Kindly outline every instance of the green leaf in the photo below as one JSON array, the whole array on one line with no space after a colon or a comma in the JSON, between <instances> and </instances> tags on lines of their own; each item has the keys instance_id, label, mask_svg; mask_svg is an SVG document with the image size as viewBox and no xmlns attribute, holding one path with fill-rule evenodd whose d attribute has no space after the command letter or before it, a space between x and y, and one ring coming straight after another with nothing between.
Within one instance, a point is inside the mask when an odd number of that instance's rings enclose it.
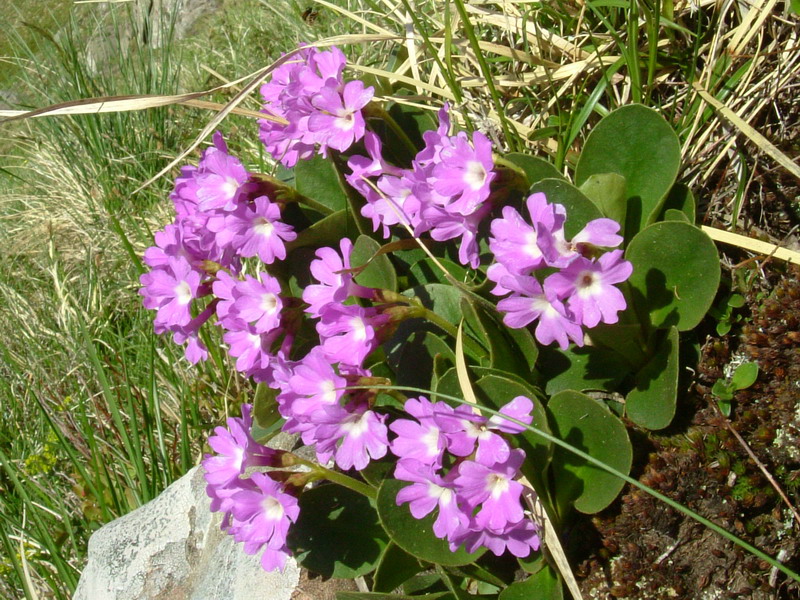
<instances>
[{"instance_id":1,"label":"green leaf","mask_svg":"<svg viewBox=\"0 0 800 600\"><path fill-rule=\"evenodd\" d=\"M731 385L737 390L742 390L748 388L754 384L757 379L759 371L758 365L754 362L747 362L739 365L735 370L731 378Z\"/></svg>"},{"instance_id":2,"label":"green leaf","mask_svg":"<svg viewBox=\"0 0 800 600\"><path fill-rule=\"evenodd\" d=\"M670 208L665 211L663 221L678 221L680 222L691 223L685 213L679 210Z\"/></svg>"},{"instance_id":3,"label":"green leaf","mask_svg":"<svg viewBox=\"0 0 800 600\"><path fill-rule=\"evenodd\" d=\"M344 190L340 176L333 162L316 154L312 159L299 161L294 168L296 189L301 194L335 211L347 208L347 196Z\"/></svg>"},{"instance_id":4,"label":"green leaf","mask_svg":"<svg viewBox=\"0 0 800 600\"><path fill-rule=\"evenodd\" d=\"M258 383L257 385L253 403L253 423L251 429L251 435L256 442L260 443L264 443L278 431L277 425L281 418L276 400L277 390L274 390L264 383Z\"/></svg>"},{"instance_id":5,"label":"green leaf","mask_svg":"<svg viewBox=\"0 0 800 600\"><path fill-rule=\"evenodd\" d=\"M552 163L542 158L520 153L509 153L504 156L505 159L520 167L525 173L529 185L533 185L543 179L554 178L565 180L566 179L562 173L558 171Z\"/></svg>"},{"instance_id":6,"label":"green leaf","mask_svg":"<svg viewBox=\"0 0 800 600\"><path fill-rule=\"evenodd\" d=\"M455 358L452 350L448 344L441 339L439 330L433 325L420 319L412 319L402 323L387 344L389 364L396 375L394 379L397 385L416 387L426 389L430 388L435 361L438 356L455 364Z\"/></svg>"},{"instance_id":7,"label":"green leaf","mask_svg":"<svg viewBox=\"0 0 800 600\"><path fill-rule=\"evenodd\" d=\"M567 217L564 228L567 238L570 239L580 231L589 221L603 217L599 208L576 187L565 181L557 179L544 179L533 185L530 190L531 194L541 192L545 194L549 202L564 205Z\"/></svg>"},{"instance_id":8,"label":"green leaf","mask_svg":"<svg viewBox=\"0 0 800 600\"><path fill-rule=\"evenodd\" d=\"M413 264L409 271L410 275L415 279L417 285L423 285L431 283L438 283L447 284L447 280L439 267L433 261L430 257L425 257ZM438 260L447 271L455 278L459 281L464 281L468 272L466 268L456 263L445 258L438 258Z\"/></svg>"},{"instance_id":9,"label":"green leaf","mask_svg":"<svg viewBox=\"0 0 800 600\"><path fill-rule=\"evenodd\" d=\"M460 304L462 296L461 292L451 285L447 284L432 283L414 287L401 293L405 296L419 298L423 305L431 310L438 315L446 319L451 323L456 324L461 321L461 315Z\"/></svg>"},{"instance_id":10,"label":"green leaf","mask_svg":"<svg viewBox=\"0 0 800 600\"><path fill-rule=\"evenodd\" d=\"M354 277L356 283L366 287L396 291L397 287L397 279L394 267L386 254L376 255L381 250L381 245L373 239L365 235L360 235L357 239L351 252L350 263L353 268L362 266L371 260L364 270Z\"/></svg>"},{"instance_id":11,"label":"green leaf","mask_svg":"<svg viewBox=\"0 0 800 600\"><path fill-rule=\"evenodd\" d=\"M605 217L612 219L621 225L620 235L624 235L624 226L626 221L627 203L626 182L624 177L616 173L604 173L602 174L593 174L580 186L580 190L591 200L595 203Z\"/></svg>"},{"instance_id":12,"label":"green leaf","mask_svg":"<svg viewBox=\"0 0 800 600\"><path fill-rule=\"evenodd\" d=\"M712 394L721 400L726 401L732 400L735 392L735 389L727 382L722 377L714 383L711 390Z\"/></svg>"},{"instance_id":13,"label":"green leaf","mask_svg":"<svg viewBox=\"0 0 800 600\"><path fill-rule=\"evenodd\" d=\"M304 247L311 247L332 246L338 248L339 241L344 237L349 237L349 232L358 231L349 215L347 210L343 209L321 219L299 233L296 239L286 245L289 252Z\"/></svg>"},{"instance_id":14,"label":"green leaf","mask_svg":"<svg viewBox=\"0 0 800 600\"><path fill-rule=\"evenodd\" d=\"M525 376L530 374L534 367L537 354L533 354L533 361L528 363L531 353L529 346L524 352L517 343L517 339L524 344L524 338L515 338L510 335L511 329L498 325L497 321L481 307L474 304L470 299L463 297L461 303L463 316L474 337L489 350L489 363L491 367ZM535 344L532 351L537 352Z\"/></svg>"},{"instance_id":15,"label":"green leaf","mask_svg":"<svg viewBox=\"0 0 800 600\"><path fill-rule=\"evenodd\" d=\"M626 474L630 471L632 460L632 448L624 424L602 404L583 394L573 391L562 391L551 398L547 407L553 429L558 437L584 452ZM593 514L607 507L616 497L625 483L616 477L559 447L555 447L551 467L555 484L554 491L559 512L562 517L573 507L584 513Z\"/></svg>"},{"instance_id":16,"label":"green leaf","mask_svg":"<svg viewBox=\"0 0 800 600\"><path fill-rule=\"evenodd\" d=\"M446 540L435 537L432 528L436 517L433 513L422 519L415 519L411 514L408 503L398 506L396 502L397 493L409 483L386 478L378 490L377 507L381 523L393 542L407 553L422 560L447 566L456 566L471 563L484 553L484 548L473 554L468 553L461 547L452 553Z\"/></svg>"},{"instance_id":17,"label":"green leaf","mask_svg":"<svg viewBox=\"0 0 800 600\"><path fill-rule=\"evenodd\" d=\"M717 291L720 279L719 257L713 241L697 227L684 222L670 221L657 223L646 228L632 239L626 251L626 258L633 264L633 272L629 281L637 311L641 319L648 314L652 325L659 328L666 328L674 324L680 331L690 330L697 325L711 306Z\"/></svg>"},{"instance_id":18,"label":"green leaf","mask_svg":"<svg viewBox=\"0 0 800 600\"><path fill-rule=\"evenodd\" d=\"M388 593L356 592L340 591L336 593L336 600L455 600L452 592L437 592L429 594L419 595L392 594Z\"/></svg>"},{"instance_id":19,"label":"green leaf","mask_svg":"<svg viewBox=\"0 0 800 600\"><path fill-rule=\"evenodd\" d=\"M679 337L677 329L673 325L659 345L651 359L635 376L635 388L628 393L626 400L626 414L634 423L651 430L657 430L668 426L675 415L678 390L679 372Z\"/></svg>"},{"instance_id":20,"label":"green leaf","mask_svg":"<svg viewBox=\"0 0 800 600\"><path fill-rule=\"evenodd\" d=\"M509 586L500 593L498 600L563 600L563 589L561 581L557 573L548 565L544 564L542 568L523 581L514 583Z\"/></svg>"},{"instance_id":21,"label":"green leaf","mask_svg":"<svg viewBox=\"0 0 800 600\"><path fill-rule=\"evenodd\" d=\"M631 369L627 361L612 350L591 346L585 346L581 348L576 347L565 350L548 347L541 350L538 369L546 381L545 392L550 396L564 390L582 391L587 390L597 390L614 391Z\"/></svg>"},{"instance_id":22,"label":"green leaf","mask_svg":"<svg viewBox=\"0 0 800 600\"><path fill-rule=\"evenodd\" d=\"M658 220L664 220L667 218L666 214L668 210L676 210L682 212L688 222L694 224L696 217L696 204L694 196L690 189L685 184L679 183L675 183L672 187L663 204L661 211L661 215Z\"/></svg>"},{"instance_id":23,"label":"green leaf","mask_svg":"<svg viewBox=\"0 0 800 600\"><path fill-rule=\"evenodd\" d=\"M612 112L600 121L588 136L575 170L575 181L580 187L594 174L617 173L626 179L628 203L625 229L627 237L641 230L658 216L662 202L675 181L680 164L680 143L672 127L657 111L635 104L622 107Z\"/></svg>"},{"instance_id":24,"label":"green leaf","mask_svg":"<svg viewBox=\"0 0 800 600\"><path fill-rule=\"evenodd\" d=\"M325 577L354 578L368 573L374 569L387 544L386 535L379 523L377 513L367 498L351 490L335 484L327 484L303 492L299 499L300 513L298 520L289 530L288 544L297 560L302 566Z\"/></svg>"},{"instance_id":25,"label":"green leaf","mask_svg":"<svg viewBox=\"0 0 800 600\"><path fill-rule=\"evenodd\" d=\"M394 543L390 542L382 555L374 576L372 590L374 592L390 592L421 571L425 568L419 560L404 551Z\"/></svg>"}]
</instances>

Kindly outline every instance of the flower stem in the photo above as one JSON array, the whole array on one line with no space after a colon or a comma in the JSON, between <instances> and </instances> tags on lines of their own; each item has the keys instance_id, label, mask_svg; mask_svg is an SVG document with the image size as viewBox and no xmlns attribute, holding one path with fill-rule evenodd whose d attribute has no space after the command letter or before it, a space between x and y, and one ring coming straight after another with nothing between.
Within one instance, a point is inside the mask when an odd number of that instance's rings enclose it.
<instances>
[{"instance_id":1,"label":"flower stem","mask_svg":"<svg viewBox=\"0 0 800 600\"><path fill-rule=\"evenodd\" d=\"M327 468L317 463L302 458L292 453L286 453L284 456L284 461L309 467L312 472L312 479L325 479L354 491L372 500L377 499L377 489L342 473ZM285 461L288 457L289 461Z\"/></svg>"}]
</instances>

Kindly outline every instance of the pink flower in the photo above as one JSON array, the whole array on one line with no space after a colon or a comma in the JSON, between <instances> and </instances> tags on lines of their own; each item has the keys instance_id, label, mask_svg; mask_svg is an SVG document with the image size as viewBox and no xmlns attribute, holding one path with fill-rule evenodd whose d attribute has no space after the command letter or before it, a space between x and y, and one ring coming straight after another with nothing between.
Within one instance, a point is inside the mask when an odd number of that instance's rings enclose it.
<instances>
[{"instance_id":1,"label":"pink flower","mask_svg":"<svg viewBox=\"0 0 800 600\"><path fill-rule=\"evenodd\" d=\"M589 327L593 327L600 322L611 324L618 322L618 312L626 308L626 301L621 291L613 285L627 280L632 272L632 264L624 260L622 250L615 250L605 254L595 261L580 257L576 258L569 266L560 271L549 276L545 281L545 287L551 288L562 298L568 298L568 305L578 321Z\"/></svg>"},{"instance_id":2,"label":"pink flower","mask_svg":"<svg viewBox=\"0 0 800 600\"><path fill-rule=\"evenodd\" d=\"M320 152L324 155L328 147L341 151L347 150L352 144L364 136L365 128L365 122L360 110L368 104L374 94L374 87L365 88L361 81L356 80L346 84L341 92L329 86L322 88L319 93L312 97L311 103L318 111L309 117L308 130L316 134L316 139L320 145Z\"/></svg>"},{"instance_id":3,"label":"pink flower","mask_svg":"<svg viewBox=\"0 0 800 600\"><path fill-rule=\"evenodd\" d=\"M462 132L450 139L449 145L442 150L433 172L432 184L435 191L449 199L446 207L449 213L457 213L465 216L473 214L489 196L491 183L496 176L493 170L492 144L481 132L474 132L471 144L466 133Z\"/></svg>"},{"instance_id":4,"label":"pink flower","mask_svg":"<svg viewBox=\"0 0 800 600\"><path fill-rule=\"evenodd\" d=\"M250 430L252 426L251 405L245 403L242 407L242 414L240 418L232 417L227 420L228 428L219 427L215 428L215 434L208 438L208 442L216 455L206 455L202 463L205 472L204 477L210 486L223 487L228 486L242 475L247 468L257 466L275 466L279 463L277 452L254 441L250 434Z\"/></svg>"},{"instance_id":5,"label":"pink flower","mask_svg":"<svg viewBox=\"0 0 800 600\"><path fill-rule=\"evenodd\" d=\"M286 256L286 250L284 242L293 240L297 237L292 227L280 221L280 210L277 204L273 203L265 195L255 199L253 207L243 205L225 217L225 226L231 233L231 245L242 257L252 257L257 256L266 264L270 264L276 260L283 260Z\"/></svg>"},{"instance_id":6,"label":"pink flower","mask_svg":"<svg viewBox=\"0 0 800 600\"><path fill-rule=\"evenodd\" d=\"M298 520L299 506L296 498L284 492L280 484L264 473L256 472L251 475L253 488L240 490L232 496L232 513L234 518L229 530L237 542L243 542L246 554L254 554L263 549L261 564L265 570L283 569L290 553L286 544L286 539L290 525Z\"/></svg>"}]
</instances>

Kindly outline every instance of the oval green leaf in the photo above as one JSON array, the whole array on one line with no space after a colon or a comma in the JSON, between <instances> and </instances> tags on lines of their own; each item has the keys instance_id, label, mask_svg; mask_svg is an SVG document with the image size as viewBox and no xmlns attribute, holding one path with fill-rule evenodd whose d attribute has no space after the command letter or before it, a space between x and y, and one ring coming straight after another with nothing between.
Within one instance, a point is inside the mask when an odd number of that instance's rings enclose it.
<instances>
[{"instance_id":1,"label":"oval green leaf","mask_svg":"<svg viewBox=\"0 0 800 600\"><path fill-rule=\"evenodd\" d=\"M592 174L580 187L581 191L596 204L605 217L613 219L623 227L626 221L627 205L626 180L621 175L614 173Z\"/></svg>"},{"instance_id":2,"label":"oval green leaf","mask_svg":"<svg viewBox=\"0 0 800 600\"><path fill-rule=\"evenodd\" d=\"M532 185L544 179L551 178L566 180L563 174L557 170L553 164L542 158L520 153L509 153L504 156L505 159L513 163L524 171L529 185Z\"/></svg>"},{"instance_id":3,"label":"oval green leaf","mask_svg":"<svg viewBox=\"0 0 800 600\"><path fill-rule=\"evenodd\" d=\"M458 566L473 562L484 553L485 549L469 554L461 547L454 552L450 550L448 542L435 536L432 529L435 518L435 513L418 520L413 517L407 504L398 506L396 502L397 493L409 483L387 478L379 488L377 502L378 515L381 523L393 542L408 554L422 560L446 566Z\"/></svg>"},{"instance_id":4,"label":"oval green leaf","mask_svg":"<svg viewBox=\"0 0 800 600\"><path fill-rule=\"evenodd\" d=\"M625 230L628 235L632 235L653 221L658 214L663 200L674 183L680 164L680 143L673 129L659 113L649 108L635 104L622 107L610 113L597 124L588 137L576 166L575 181L579 187L593 175L605 173L616 173L626 178L628 205Z\"/></svg>"},{"instance_id":5,"label":"oval green leaf","mask_svg":"<svg viewBox=\"0 0 800 600\"><path fill-rule=\"evenodd\" d=\"M367 264L365 268L354 277L356 283L366 287L396 291L397 285L397 279L395 270L389 258L386 254L377 255L382 248L378 242L366 235L360 235L357 239L351 252L350 263L353 268L360 267Z\"/></svg>"},{"instance_id":6,"label":"oval green leaf","mask_svg":"<svg viewBox=\"0 0 800 600\"><path fill-rule=\"evenodd\" d=\"M370 572L375 568L388 542L375 510L367 498L351 490L335 484L326 484L304 492L299 499L300 515L297 521L290 529L287 542L298 562L304 567L325 577L354 578Z\"/></svg>"},{"instance_id":7,"label":"oval green leaf","mask_svg":"<svg viewBox=\"0 0 800 600\"><path fill-rule=\"evenodd\" d=\"M626 474L630 471L632 460L632 448L625 426L611 411L599 402L581 393L573 391L563 391L552 397L548 403L547 408L555 435L577 448L610 466ZM620 492L624 484L622 480L591 464L563 448L555 446L551 467L555 483L554 490L560 516L564 517L572 506L581 512L588 514L596 513L608 506Z\"/></svg>"},{"instance_id":8,"label":"oval green leaf","mask_svg":"<svg viewBox=\"0 0 800 600\"><path fill-rule=\"evenodd\" d=\"M635 305L641 318L648 314L652 325L658 328L667 328L673 325L680 331L690 330L697 325L712 305L720 280L720 270L718 253L712 240L698 228L688 223L677 221L668 221L654 224L646 228L632 239L626 251L626 257L633 265L633 272L629 280Z\"/></svg>"},{"instance_id":9,"label":"oval green leaf","mask_svg":"<svg viewBox=\"0 0 800 600\"><path fill-rule=\"evenodd\" d=\"M635 376L635 388L628 393L625 406L628 417L637 424L648 429L655 430L662 429L670 424L675 415L678 390L679 372L679 341L678 330L673 326L658 346L652 358Z\"/></svg>"},{"instance_id":10,"label":"oval green leaf","mask_svg":"<svg viewBox=\"0 0 800 600\"><path fill-rule=\"evenodd\" d=\"M299 161L294 168L295 180L295 187L301 194L335 211L347 208L347 196L343 188L340 176L335 166L331 160L324 158L320 155L316 155L310 159Z\"/></svg>"}]
</instances>

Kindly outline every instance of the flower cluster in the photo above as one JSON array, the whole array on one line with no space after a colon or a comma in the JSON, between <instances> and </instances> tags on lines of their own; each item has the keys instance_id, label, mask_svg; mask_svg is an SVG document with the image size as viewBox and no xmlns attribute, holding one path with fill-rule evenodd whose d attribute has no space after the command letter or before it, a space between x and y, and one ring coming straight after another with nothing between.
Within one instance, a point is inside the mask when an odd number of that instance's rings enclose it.
<instances>
[{"instance_id":1,"label":"flower cluster","mask_svg":"<svg viewBox=\"0 0 800 600\"><path fill-rule=\"evenodd\" d=\"M423 134L425 146L415 157L410 168L402 169L389 164L383 159L380 139L375 135L368 132L365 144L370 157L354 156L348 162L351 173L346 180L365 197L367 203L362 209L362 214L372 220L374 229L382 227L384 236L388 238L390 225L401 224L411 227L417 236L428 231L434 240L445 241L460 238L459 261L476 269L480 262L477 235L479 223L490 212L490 185L495 176L491 142L480 132L475 132L471 138L463 131L454 136L449 135L450 123L447 105L439 111L439 128Z\"/></svg>"},{"instance_id":2,"label":"flower cluster","mask_svg":"<svg viewBox=\"0 0 800 600\"><path fill-rule=\"evenodd\" d=\"M262 272L260 280L241 274L242 259L256 257L267 264L286 257L285 243L297 237L291 227L280 221L280 208L265 195L238 159L230 155L221 134L214 134L214 145L205 151L198 165L183 167L171 196L176 212L175 222L155 235L156 245L146 250L144 260L151 270L140 277L144 307L156 310L155 327L157 333L173 332L174 342L186 345L186 358L194 363L207 358L208 350L200 339L200 327L216 314L218 323L225 329L225 337L240 370L261 380L268 365L260 349L267 348L282 333L280 287L277 280Z\"/></svg>"},{"instance_id":3,"label":"flower cluster","mask_svg":"<svg viewBox=\"0 0 800 600\"><path fill-rule=\"evenodd\" d=\"M296 522L299 514L298 500L288 493L279 482L262 472L254 472L245 478L246 469L253 467L274 467L280 465L280 457L278 452L254 442L249 432L252 426L251 405L242 405L242 418L228 418L228 429L217 427L208 442L216 455L206 455L202 463L207 483L206 491L211 500L211 511L223 511L222 527L238 542L243 543L246 554L255 554L263 549L261 564L265 570L283 569L289 551L286 545L286 537L291 523Z\"/></svg>"},{"instance_id":4,"label":"flower cluster","mask_svg":"<svg viewBox=\"0 0 800 600\"><path fill-rule=\"evenodd\" d=\"M602 218L591 221L570 240L566 240L564 229L566 210L562 205L549 203L543 192L530 195L526 202L531 223L525 221L514 207L507 206L502 209L502 217L492 221L489 245L496 261L488 270L487 275L496 285L492 292L499 296L511 294L498 303L498 309L505 313L504 321L509 327L522 328L539 319L534 333L538 341L546 345L555 341L565 350L571 341L580 346L583 342L582 325L591 328L601 322L611 324L618 321L618 312L625 309L626 301L621 291L614 285L626 281L633 271L631 263L624 260L622 251L616 250L594 256L600 248L616 247L622 243L618 223L612 219ZM535 277L536 271L557 269L545 277L542 283Z\"/></svg>"},{"instance_id":5,"label":"flower cluster","mask_svg":"<svg viewBox=\"0 0 800 600\"><path fill-rule=\"evenodd\" d=\"M409 501L412 515L419 520L439 508L433 527L434 534L449 541L452 551L463 545L470 553L483 545L499 556L506 551L523 558L540 546L536 526L525 516L522 504L523 485L517 479L525 455L522 450L512 449L501 433L518 434L524 429L517 424L498 416L488 419L473 413L468 405L454 408L442 402L431 402L423 397L406 401L404 410L417 420L400 419L393 422L389 428L398 436L391 442L391 451L399 457L394 475L398 479L413 484L400 490L397 497L398 505ZM500 409L500 413L527 424L531 422L532 401L520 395Z\"/></svg>"},{"instance_id":6,"label":"flower cluster","mask_svg":"<svg viewBox=\"0 0 800 600\"><path fill-rule=\"evenodd\" d=\"M260 121L260 137L268 152L285 166L291 168L300 160L310 159L316 150L325 157L329 148L342 152L365 135L365 121L362 110L373 97L374 89L357 80L345 83L342 77L347 59L337 47L324 52L313 47L301 47L283 64L275 70L270 81L261 87L261 93L265 103L262 111L287 123L264 119Z\"/></svg>"},{"instance_id":7,"label":"flower cluster","mask_svg":"<svg viewBox=\"0 0 800 600\"><path fill-rule=\"evenodd\" d=\"M200 338L202 325L212 320L220 329L222 339L239 372L274 389L284 431L299 435L305 445L314 447L319 463L360 470L391 452L397 457L394 477L409 484L397 496L398 505L407 503L417 519L438 511L432 530L454 549L486 547L498 556L507 551L520 558L539 548L538 527L525 514L520 470L526 454L504 438L524 430L516 422L531 423L532 400L520 395L502 408L499 416L488 419L463 406L456 408L421 397L405 401L406 418L389 419L391 412L376 407L374 386L390 382L372 375L370 358L394 334L400 321L427 311L417 299L357 284L351 262L353 243L344 237L337 247L320 247L307 267L313 279L298 298L291 295L280 265L297 233L281 217L287 196L273 193L277 185L267 177L250 174L216 132L213 146L205 150L197 166L184 166L171 194L176 216L144 254L150 270L141 277L143 304L154 311L156 332L170 332L192 363L207 359L208 350ZM424 146L406 168L386 161L378 135L367 130L364 110L375 92L360 81L344 82L345 56L336 48L324 51L304 46L287 56L261 90L268 119L259 121L261 139L272 158L289 168L316 155L348 152L346 181L366 199L360 211L387 238L390 227L399 224L439 241L459 240L459 261L476 269L481 265L478 230L484 218L504 204L490 141L481 132L450 134L449 107L440 109L438 129L423 133ZM615 285L629 278L631 266L614 247L620 246L619 225L610 219L596 219L568 241L565 233L566 209L536 193L527 199L528 222L511 206L502 206L502 216L491 221L488 245L496 261L487 270L508 327L525 327L537 320L536 337L542 344L583 344L583 327L616 322L626 300ZM296 496L271 473L245 473L248 468L281 466L281 454L253 441L251 409L245 404L241 418L228 419L228 429L218 427L208 442L216 454L203 459L212 510L223 512L223 527L252 554L261 552L264 569L282 568L287 557L286 536L299 511ZM352 155L351 147L361 140L368 156ZM312 322L317 334L309 340Z\"/></svg>"}]
</instances>

